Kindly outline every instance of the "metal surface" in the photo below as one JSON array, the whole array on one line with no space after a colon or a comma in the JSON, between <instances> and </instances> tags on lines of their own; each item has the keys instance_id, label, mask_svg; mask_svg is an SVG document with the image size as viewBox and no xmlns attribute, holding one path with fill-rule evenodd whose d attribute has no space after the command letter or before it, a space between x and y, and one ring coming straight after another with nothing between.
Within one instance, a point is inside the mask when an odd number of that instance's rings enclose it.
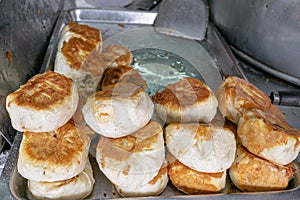
<instances>
[{"instance_id":1,"label":"metal surface","mask_svg":"<svg viewBox=\"0 0 300 200\"><path fill-rule=\"evenodd\" d=\"M57 22L53 32L41 70L52 69L55 56L56 47L62 28L71 20L90 25L100 29L102 31L104 41L123 41L116 40L116 35L122 36L124 32L132 33L136 28L145 27L152 27L156 13L146 12L140 12L104 10L75 9L70 11L63 12ZM216 87L215 81L216 77L212 74L209 68L213 66L213 70L219 70L219 76L223 77L227 75L235 75L243 77L239 68L236 64L236 61L228 49L224 41L213 26L208 25L207 40L199 42L193 41L189 41L194 45L198 44L198 49L208 61L209 66L205 66L206 72L201 74L206 80L211 87ZM159 197L149 197L144 199L168 199L172 198L195 199L248 199L297 199L300 194L299 170L297 170L296 176L287 190L275 192L257 193L239 193L235 188L230 188L222 193L218 194L202 195L192 195L194 196L185 195L174 188L170 182L164 192ZM22 133L18 133L14 142L6 165L0 179L0 193L2 199L26 199L26 180L19 175L16 169L16 165L19 146L22 139ZM112 185L99 170L98 166L93 157L90 157L94 171L96 181L93 193L88 197L89 199L110 198L117 198L119 197ZM227 194L227 190L234 191L234 193ZM176 41L185 39L176 38ZM141 30L150 30L146 28ZM228 188L232 186L227 184ZM91 148L95 148L92 144Z\"/></svg>"},{"instance_id":2,"label":"metal surface","mask_svg":"<svg viewBox=\"0 0 300 200\"><path fill-rule=\"evenodd\" d=\"M218 27L228 42L246 54L258 61L252 64L287 81L290 81L295 84L300 85L300 69L299 65L300 61L300 25L299 21L300 1L296 1L276 0L278 1L264 0L257 1L255 0L225 0L209 0L211 19Z\"/></svg>"},{"instance_id":3,"label":"metal surface","mask_svg":"<svg viewBox=\"0 0 300 200\"><path fill-rule=\"evenodd\" d=\"M233 46L231 46L231 48L235 54L246 61L250 63L254 66L267 72L280 78L296 85L300 86L300 78L298 78L282 72L270 66L268 66L265 64L246 54L240 50Z\"/></svg>"},{"instance_id":4,"label":"metal surface","mask_svg":"<svg viewBox=\"0 0 300 200\"><path fill-rule=\"evenodd\" d=\"M159 6L158 13L154 25L155 27L166 28L164 29L160 29L163 33L175 36L181 37L198 40L202 40L205 38L208 24L208 8L204 1L200 0L164 0Z\"/></svg>"}]
</instances>

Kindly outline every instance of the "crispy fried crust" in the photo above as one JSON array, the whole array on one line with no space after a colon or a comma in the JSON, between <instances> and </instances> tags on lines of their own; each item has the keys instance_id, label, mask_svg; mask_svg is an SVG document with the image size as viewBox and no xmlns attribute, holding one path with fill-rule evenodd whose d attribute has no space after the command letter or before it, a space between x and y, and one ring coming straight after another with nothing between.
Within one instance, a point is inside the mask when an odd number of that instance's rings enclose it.
<instances>
[{"instance_id":1,"label":"crispy fried crust","mask_svg":"<svg viewBox=\"0 0 300 200\"><path fill-rule=\"evenodd\" d=\"M44 132L53 131L63 125L70 120L72 116L75 112L78 105L79 94L76 87L72 80L59 73L49 71L42 74L34 75L27 83L23 85L16 91L8 95L6 99L6 108L11 119L12 125L16 130L21 131Z\"/></svg>"},{"instance_id":2,"label":"crispy fried crust","mask_svg":"<svg viewBox=\"0 0 300 200\"><path fill-rule=\"evenodd\" d=\"M204 83L194 78L185 78L180 81L173 84L168 85L166 89L161 92L157 92L152 98L152 99L155 103L174 108L175 109L181 109L190 106L199 102L207 100L212 93Z\"/></svg>"},{"instance_id":3,"label":"crispy fried crust","mask_svg":"<svg viewBox=\"0 0 300 200\"><path fill-rule=\"evenodd\" d=\"M245 110L258 109L270 112L275 114L276 116L285 119L284 115L280 112L278 108L272 104L268 96L254 85L244 80L234 76L225 79L223 83L219 88L216 94L217 98L219 102L219 106L221 113L234 123L238 123L238 121L244 111Z\"/></svg>"},{"instance_id":4,"label":"crispy fried crust","mask_svg":"<svg viewBox=\"0 0 300 200\"><path fill-rule=\"evenodd\" d=\"M94 42L100 42L101 38L101 36L99 30L95 28L91 27L87 25L79 24L73 21L68 24L69 30L69 31L77 34L84 38L85 38Z\"/></svg>"},{"instance_id":5,"label":"crispy fried crust","mask_svg":"<svg viewBox=\"0 0 300 200\"><path fill-rule=\"evenodd\" d=\"M104 90L109 86L113 86L117 84L127 83L131 83L135 85L144 87L146 86L146 82L138 72L131 67L127 66L121 66L123 65L120 66L107 68L104 74L104 78L103 76L101 87L103 91Z\"/></svg>"},{"instance_id":6,"label":"crispy fried crust","mask_svg":"<svg viewBox=\"0 0 300 200\"><path fill-rule=\"evenodd\" d=\"M226 184L226 171L222 172L214 173L205 173L196 171L184 165L180 162L176 160L171 163L170 164L168 168L168 174L170 179L172 183L177 189L182 191L187 194L197 194L214 193L218 192L224 188Z\"/></svg>"},{"instance_id":7,"label":"crispy fried crust","mask_svg":"<svg viewBox=\"0 0 300 200\"><path fill-rule=\"evenodd\" d=\"M76 70L80 69L82 64L89 56L93 49L94 50L96 47L97 46L93 43L87 40L83 40L82 38L75 37L71 37L68 42L65 42L64 40L63 45L61 51L64 56L69 64L70 67L76 69Z\"/></svg>"},{"instance_id":8,"label":"crispy fried crust","mask_svg":"<svg viewBox=\"0 0 300 200\"><path fill-rule=\"evenodd\" d=\"M242 145L244 145L248 150L254 154L264 158L270 161L278 164L285 165L293 161L297 156L299 152L300 148L300 132L296 129L292 127L284 120L279 118L275 115L271 113L260 111L262 110L253 110L244 114L239 123L237 133L239 139Z\"/></svg>"},{"instance_id":9,"label":"crispy fried crust","mask_svg":"<svg viewBox=\"0 0 300 200\"><path fill-rule=\"evenodd\" d=\"M80 173L84 168L86 163L90 140L88 136L75 126L74 121L70 121L62 127L55 130L57 131L36 133L30 132L24 132L19 151L18 170L21 175L28 179L39 181L56 181L68 179L73 177Z\"/></svg>"},{"instance_id":10,"label":"crispy fried crust","mask_svg":"<svg viewBox=\"0 0 300 200\"><path fill-rule=\"evenodd\" d=\"M7 96L7 108L13 103L19 106L30 108L30 109L41 110L47 109L60 104L72 95L72 89L73 83L71 79L64 76L55 72L49 71L42 74L37 75L30 79L27 83L23 85L16 91Z\"/></svg>"},{"instance_id":11,"label":"crispy fried crust","mask_svg":"<svg viewBox=\"0 0 300 200\"><path fill-rule=\"evenodd\" d=\"M161 92L157 92L152 98L153 102L156 103L156 113L159 118L164 122L169 123L177 122L186 123L196 123L201 122L208 123L215 117L217 110L218 103L216 98L214 94L209 87L199 80L192 78L185 78L177 82L169 85Z\"/></svg>"},{"instance_id":12,"label":"crispy fried crust","mask_svg":"<svg viewBox=\"0 0 300 200\"><path fill-rule=\"evenodd\" d=\"M238 144L236 158L234 163L230 169L229 174L232 181L240 190L252 192L267 191L279 190L286 189L288 185L289 180L294 176L295 170L291 164L284 166L277 165L268 161L255 156L249 152L243 147Z\"/></svg>"},{"instance_id":13,"label":"crispy fried crust","mask_svg":"<svg viewBox=\"0 0 300 200\"><path fill-rule=\"evenodd\" d=\"M123 160L128 158L132 154L155 149L152 149L153 145L155 146L158 141L158 136L162 133L162 129L157 122L151 121L147 125L130 135L118 138L113 138L101 137L98 144L98 148L103 154L103 158L100 162L104 169L105 162L105 158L108 157L119 160Z\"/></svg>"}]
</instances>

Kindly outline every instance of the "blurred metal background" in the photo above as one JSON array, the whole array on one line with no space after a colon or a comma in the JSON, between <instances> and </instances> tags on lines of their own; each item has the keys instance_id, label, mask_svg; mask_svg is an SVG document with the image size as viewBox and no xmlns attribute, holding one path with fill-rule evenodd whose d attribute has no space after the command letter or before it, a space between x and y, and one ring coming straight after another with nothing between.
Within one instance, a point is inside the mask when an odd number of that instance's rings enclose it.
<instances>
[{"instance_id":1,"label":"blurred metal background","mask_svg":"<svg viewBox=\"0 0 300 200\"><path fill-rule=\"evenodd\" d=\"M300 11L300 0L241 0L209 0L210 8L210 16L212 21L216 24L220 31L228 42L235 47L234 50L246 60L257 67L285 80L300 86Z\"/></svg>"}]
</instances>

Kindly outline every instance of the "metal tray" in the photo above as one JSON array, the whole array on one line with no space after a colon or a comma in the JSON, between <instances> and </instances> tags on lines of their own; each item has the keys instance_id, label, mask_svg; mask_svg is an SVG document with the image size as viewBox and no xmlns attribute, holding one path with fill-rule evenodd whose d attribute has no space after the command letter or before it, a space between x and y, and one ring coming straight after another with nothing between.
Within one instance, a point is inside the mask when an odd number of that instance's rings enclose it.
<instances>
[{"instance_id":1,"label":"metal tray","mask_svg":"<svg viewBox=\"0 0 300 200\"><path fill-rule=\"evenodd\" d=\"M79 9L75 9L68 11L63 11L58 20L54 29L43 64L41 68L41 72L52 69L56 54L56 47L63 27L72 20L81 23L87 24L100 29L103 35L104 42L117 42L130 48L136 48L136 46L126 46L129 44L123 44L124 40L119 40L123 33L131 33L136 34L135 29L149 27L150 29L138 29L146 32L150 30L154 21L156 16L156 12L147 12L120 10ZM184 57L193 64L204 80L214 91L221 81L216 78L215 72L220 79L229 75L233 75L245 78L229 48L213 25L209 23L206 40L202 41L193 41L180 38L170 38L172 37L159 35L165 40L176 41L178 46L189 44L187 48L195 47L194 52L183 52L174 48L174 52ZM287 190L272 192L246 193L240 192L228 181L225 190L218 194L196 195L186 195L176 189L170 182L164 192L159 197L144 197L147 199L157 199L155 198L170 199L180 198L187 199L200 199L204 198L215 199L290 199L297 199L300 194L300 169L298 163L294 162L297 170L295 178L291 181ZM9 157L3 171L0 181L0 192L2 199L27 199L26 192L26 180L18 172L16 168L19 146L22 139L22 133L18 132L13 143ZM97 141L93 140L91 147L90 156L96 182L95 183L93 193L86 199L120 198L112 184L101 172L94 157L93 147ZM199 56L204 56L204 61L194 55ZM156 45L161 45L155 43L153 47L158 48ZM201 61L202 65L196 65ZM152 47L151 43L146 44ZM167 48L172 48L172 45Z\"/></svg>"}]
</instances>

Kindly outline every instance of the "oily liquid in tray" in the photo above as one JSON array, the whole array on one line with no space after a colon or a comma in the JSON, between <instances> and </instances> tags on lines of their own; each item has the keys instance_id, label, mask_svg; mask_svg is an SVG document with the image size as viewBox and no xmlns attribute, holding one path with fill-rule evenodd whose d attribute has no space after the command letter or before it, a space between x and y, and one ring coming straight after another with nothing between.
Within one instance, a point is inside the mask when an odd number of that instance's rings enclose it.
<instances>
[{"instance_id":1,"label":"oily liquid in tray","mask_svg":"<svg viewBox=\"0 0 300 200\"><path fill-rule=\"evenodd\" d=\"M136 70L140 73L147 83L147 87L146 91L152 96L157 92L161 91L168 85L176 82L180 80L185 77L191 77L196 78L204 82L202 77L192 64L182 57L174 53L167 51L159 49L151 48L146 48L142 49L138 49L131 52L134 56L134 60L132 66Z\"/></svg>"}]
</instances>

